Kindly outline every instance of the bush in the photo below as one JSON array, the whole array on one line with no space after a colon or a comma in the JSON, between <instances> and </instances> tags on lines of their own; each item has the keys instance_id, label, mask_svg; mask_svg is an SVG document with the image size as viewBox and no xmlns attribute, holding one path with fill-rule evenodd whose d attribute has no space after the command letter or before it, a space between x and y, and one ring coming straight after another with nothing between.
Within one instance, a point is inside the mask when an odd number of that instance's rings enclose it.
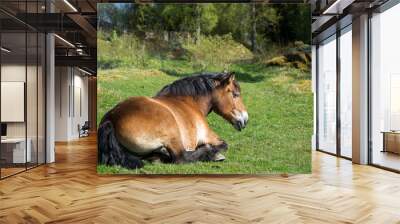
<instances>
[{"instance_id":1,"label":"bush","mask_svg":"<svg viewBox=\"0 0 400 224\"><path fill-rule=\"evenodd\" d=\"M296 68L297 68L303 71L309 71L311 66L311 57L310 46L305 44L304 43L300 41L296 41L295 43L294 41L294 47L288 47L288 48L283 55L280 55L272 58L268 60L265 60L265 64L269 66L290 66Z\"/></svg>"},{"instance_id":2,"label":"bush","mask_svg":"<svg viewBox=\"0 0 400 224\"><path fill-rule=\"evenodd\" d=\"M145 45L137 38L133 35L125 34L118 36L115 34L110 35L107 39L107 34L100 34L98 40L98 67L107 69L108 68L133 66L136 67L145 67L149 62L149 57L146 51Z\"/></svg>"},{"instance_id":3,"label":"bush","mask_svg":"<svg viewBox=\"0 0 400 224\"><path fill-rule=\"evenodd\" d=\"M197 42L193 35L182 32L169 33L167 40L159 33L151 33L151 38L147 38L142 39L132 34L125 34L119 35L115 32L105 32L99 31L98 38L98 67L101 69L110 69L120 67L132 67L142 69L161 69L165 60L187 62L193 71L215 71L230 70L231 65L250 60L269 66L290 66L305 71L309 71L311 64L310 46L300 42L296 42L284 48L273 45L269 46L268 50L254 54L242 44L234 40L231 35L217 36L202 36Z\"/></svg>"},{"instance_id":4,"label":"bush","mask_svg":"<svg viewBox=\"0 0 400 224\"><path fill-rule=\"evenodd\" d=\"M236 62L246 60L252 59L253 55L249 49L234 40L231 35L227 35L223 36L214 36L202 37L197 43L193 41L186 41L183 45L184 50L186 53L186 59L190 61L195 69L203 71L212 68L219 70L229 69L230 65Z\"/></svg>"},{"instance_id":5,"label":"bush","mask_svg":"<svg viewBox=\"0 0 400 224\"><path fill-rule=\"evenodd\" d=\"M287 58L284 56L276 56L278 57L274 57L266 62L267 65L274 66L283 66L287 65Z\"/></svg>"}]
</instances>

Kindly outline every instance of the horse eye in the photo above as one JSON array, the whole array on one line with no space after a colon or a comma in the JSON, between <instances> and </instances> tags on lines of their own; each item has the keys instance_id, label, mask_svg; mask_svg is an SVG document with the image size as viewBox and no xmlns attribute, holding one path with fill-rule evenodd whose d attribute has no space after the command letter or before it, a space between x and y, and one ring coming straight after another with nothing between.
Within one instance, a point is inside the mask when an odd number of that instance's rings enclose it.
<instances>
[{"instance_id":1,"label":"horse eye","mask_svg":"<svg viewBox=\"0 0 400 224\"><path fill-rule=\"evenodd\" d=\"M234 98L241 96L240 95L240 93L238 92L232 92Z\"/></svg>"}]
</instances>

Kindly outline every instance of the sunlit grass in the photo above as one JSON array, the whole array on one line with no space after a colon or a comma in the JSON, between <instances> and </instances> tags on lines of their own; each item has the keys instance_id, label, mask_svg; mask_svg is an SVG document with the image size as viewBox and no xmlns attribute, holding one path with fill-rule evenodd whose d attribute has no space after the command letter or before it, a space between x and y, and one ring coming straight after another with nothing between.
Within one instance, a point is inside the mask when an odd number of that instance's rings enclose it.
<instances>
[{"instance_id":1,"label":"sunlit grass","mask_svg":"<svg viewBox=\"0 0 400 224\"><path fill-rule=\"evenodd\" d=\"M229 123L213 113L207 118L211 127L223 139L228 143L229 148L225 155L227 159L223 162L201 162L189 164L154 164L146 163L143 169L135 170L130 170L116 166L112 167L99 165L97 171L102 174L252 174L295 173L311 173L311 146L313 103L313 99L311 91L310 73L288 67L269 67L249 61L243 61L229 64L229 71L235 71L242 88L242 95L250 117L250 121L247 127L241 132L236 131ZM107 69L100 69L98 76L98 122L104 114L119 102L131 96L153 96L164 86L179 78L198 72L198 68L189 60L152 57L151 62L144 67L132 65L126 62L124 66ZM222 72L221 66L215 66L208 64L205 69L210 72Z\"/></svg>"}]
</instances>

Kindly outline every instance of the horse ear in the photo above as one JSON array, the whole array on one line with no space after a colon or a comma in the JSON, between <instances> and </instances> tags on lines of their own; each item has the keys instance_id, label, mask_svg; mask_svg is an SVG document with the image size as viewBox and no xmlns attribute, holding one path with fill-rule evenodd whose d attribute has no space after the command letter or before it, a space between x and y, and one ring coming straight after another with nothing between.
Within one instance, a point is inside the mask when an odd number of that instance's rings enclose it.
<instances>
[{"instance_id":1,"label":"horse ear","mask_svg":"<svg viewBox=\"0 0 400 224\"><path fill-rule=\"evenodd\" d=\"M227 85L235 80L235 73L231 72L232 73L226 73L218 80L220 83L220 85Z\"/></svg>"},{"instance_id":2,"label":"horse ear","mask_svg":"<svg viewBox=\"0 0 400 224\"><path fill-rule=\"evenodd\" d=\"M229 83L233 82L235 79L235 74L236 73L232 72L230 73L229 74Z\"/></svg>"}]
</instances>

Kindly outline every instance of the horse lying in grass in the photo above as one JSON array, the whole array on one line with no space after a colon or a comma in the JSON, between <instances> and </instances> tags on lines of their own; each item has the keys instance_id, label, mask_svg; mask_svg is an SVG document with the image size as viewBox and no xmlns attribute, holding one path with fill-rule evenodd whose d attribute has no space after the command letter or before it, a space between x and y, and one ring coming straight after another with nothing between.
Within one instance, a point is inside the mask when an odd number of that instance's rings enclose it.
<instances>
[{"instance_id":1,"label":"horse lying in grass","mask_svg":"<svg viewBox=\"0 0 400 224\"><path fill-rule=\"evenodd\" d=\"M248 114L242 101L239 84L235 79L234 73L220 73L216 74L203 74L180 79L166 86L154 97L132 97L120 103L105 114L99 126L98 133L98 160L100 164L117 165L128 168L143 168L143 160L159 160L165 163L185 163L199 161L221 161L226 158L220 152L227 149L227 144L216 135L210 128L206 120L207 115L213 111L229 122L240 132L245 127L248 121Z\"/></svg>"}]
</instances>

